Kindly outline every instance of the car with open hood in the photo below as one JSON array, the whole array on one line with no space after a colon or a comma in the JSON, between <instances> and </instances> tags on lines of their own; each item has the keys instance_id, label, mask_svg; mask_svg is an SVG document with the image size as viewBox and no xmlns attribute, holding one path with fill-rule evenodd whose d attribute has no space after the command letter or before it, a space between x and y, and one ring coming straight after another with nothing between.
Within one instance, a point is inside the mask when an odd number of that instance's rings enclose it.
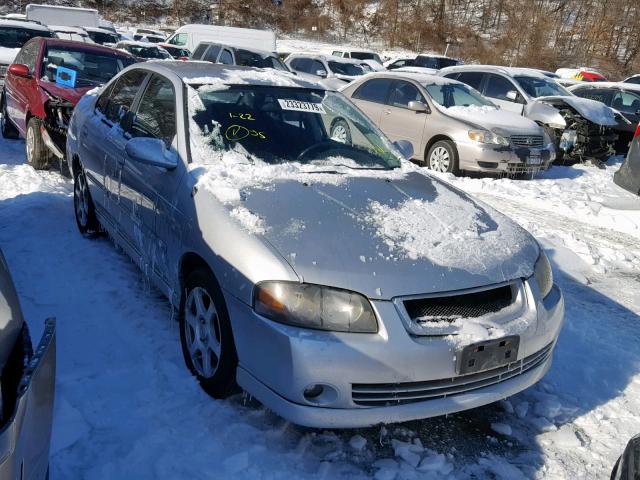
<instances>
[{"instance_id":1,"label":"car with open hood","mask_svg":"<svg viewBox=\"0 0 640 480\"><path fill-rule=\"evenodd\" d=\"M624 120L619 113L599 102L593 100L577 97L549 77L533 69L482 65L466 65L445 68L439 71L438 75L464 82L471 86L505 110L515 112L532 120L543 126L554 141L558 151L557 160L572 161L592 160L597 162L605 161L615 153L615 142L617 137L612 127Z\"/></svg>"},{"instance_id":2,"label":"car with open hood","mask_svg":"<svg viewBox=\"0 0 640 480\"><path fill-rule=\"evenodd\" d=\"M501 110L478 92L464 83L434 75L411 73L398 69L391 72L369 74L343 88L341 92L348 97L393 141L404 140L412 144L415 160L436 171L456 173L470 171L509 175L531 175L548 168L555 158L555 147L553 141L538 124L513 112ZM331 125L331 136L351 144L352 138L348 122L338 119Z\"/></svg>"},{"instance_id":3,"label":"car with open hood","mask_svg":"<svg viewBox=\"0 0 640 480\"><path fill-rule=\"evenodd\" d=\"M74 106L86 92L109 81L114 75L136 61L131 55L92 43L37 37L25 44L8 70L1 101L2 117L0 127L4 138L16 138L20 135L25 138L26 159L36 169L46 168L54 158L64 160L67 128Z\"/></svg>"},{"instance_id":4,"label":"car with open hood","mask_svg":"<svg viewBox=\"0 0 640 480\"><path fill-rule=\"evenodd\" d=\"M55 384L56 355L55 322L53 318L45 320L41 340L34 348L27 324L23 316L17 292L13 283L7 262L0 249L0 321L2 325L0 332L0 382L1 386L0 417L0 479L22 479L43 480L48 479L49 453L52 426Z\"/></svg>"},{"instance_id":5,"label":"car with open hood","mask_svg":"<svg viewBox=\"0 0 640 480\"><path fill-rule=\"evenodd\" d=\"M538 381L549 368L564 314L563 295L554 283L549 261L534 238L510 219L407 161L412 149L406 141L392 144L347 97L286 72L193 62L138 63L122 72L100 91L83 97L74 112L66 145L74 179L74 209L80 232L107 231L176 308L183 354L187 366L207 393L220 398L234 391L236 382L264 405L296 424L319 427L355 427L435 416L483 405L519 392ZM347 121L353 137L349 145L331 138L329 131L335 117Z\"/></svg>"}]
</instances>

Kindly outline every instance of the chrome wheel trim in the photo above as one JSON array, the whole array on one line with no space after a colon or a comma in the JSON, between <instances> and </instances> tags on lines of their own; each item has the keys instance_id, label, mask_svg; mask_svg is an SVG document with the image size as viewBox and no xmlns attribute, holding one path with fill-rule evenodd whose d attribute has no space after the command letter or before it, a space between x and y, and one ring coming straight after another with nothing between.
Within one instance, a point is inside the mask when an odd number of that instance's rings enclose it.
<instances>
[{"instance_id":1,"label":"chrome wheel trim","mask_svg":"<svg viewBox=\"0 0 640 480\"><path fill-rule=\"evenodd\" d=\"M432 152L430 156L429 163L429 167L433 170L441 172L447 172L449 169L451 159L450 158L449 153L446 148L442 147L436 147Z\"/></svg>"},{"instance_id":2,"label":"chrome wheel trim","mask_svg":"<svg viewBox=\"0 0 640 480\"><path fill-rule=\"evenodd\" d=\"M33 127L28 127L27 131L26 140L26 144L25 142L26 148L27 160L30 165L33 159L33 154L35 147L35 133Z\"/></svg>"},{"instance_id":3,"label":"chrome wheel trim","mask_svg":"<svg viewBox=\"0 0 640 480\"><path fill-rule=\"evenodd\" d=\"M190 291L186 300L183 325L187 349L193 366L199 375L204 378L210 378L214 376L219 366L222 347L219 317L212 298L204 288L196 287Z\"/></svg>"},{"instance_id":4,"label":"chrome wheel trim","mask_svg":"<svg viewBox=\"0 0 640 480\"><path fill-rule=\"evenodd\" d=\"M348 133L346 127L340 123L338 123L333 127L331 138L336 141L346 144L348 139Z\"/></svg>"},{"instance_id":5,"label":"chrome wheel trim","mask_svg":"<svg viewBox=\"0 0 640 480\"><path fill-rule=\"evenodd\" d=\"M89 208L89 195L85 177L82 171L80 172L76 179L74 190L74 205L79 223L84 227L87 225Z\"/></svg>"}]
</instances>

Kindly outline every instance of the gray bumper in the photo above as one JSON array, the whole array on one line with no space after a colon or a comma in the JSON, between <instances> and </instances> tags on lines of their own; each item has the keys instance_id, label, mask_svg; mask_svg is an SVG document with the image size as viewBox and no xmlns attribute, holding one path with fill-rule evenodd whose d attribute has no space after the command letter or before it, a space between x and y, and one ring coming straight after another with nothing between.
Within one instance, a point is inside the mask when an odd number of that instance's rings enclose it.
<instances>
[{"instance_id":1,"label":"gray bumper","mask_svg":"<svg viewBox=\"0 0 640 480\"><path fill-rule=\"evenodd\" d=\"M553 144L540 148L510 147L480 144L473 142L456 142L461 170L503 174L514 173L534 173L548 169L550 165L556 158L556 150ZM540 158L540 163L530 163L530 158Z\"/></svg>"},{"instance_id":2,"label":"gray bumper","mask_svg":"<svg viewBox=\"0 0 640 480\"><path fill-rule=\"evenodd\" d=\"M227 299L240 364L237 376L239 385L273 411L296 424L314 427L351 428L430 417L465 410L496 401L525 389L541 379L551 365L551 353L529 370L495 379L480 387L419 401L378 406L362 406L353 397L357 384L389 385L420 382L460 381L455 369L456 350L442 337L412 337L407 333L392 302L373 302L380 324L379 334L351 334L313 331L276 324L256 315L250 307L231 297ZM534 306L522 317L530 326L520 334L521 344L517 362L522 362L555 344L564 316L564 302L560 290L556 286L544 301L534 300L535 293L528 289L528 305ZM315 383L331 387L332 395L313 402L304 397L304 390Z\"/></svg>"},{"instance_id":3,"label":"gray bumper","mask_svg":"<svg viewBox=\"0 0 640 480\"><path fill-rule=\"evenodd\" d=\"M13 479L22 478L36 480L44 479L48 469L48 461L53 412L55 381L56 349L55 334L55 319L47 319L45 326L45 330L41 340L29 364L25 369L18 390L18 395L13 413L0 431L0 479Z\"/></svg>"}]
</instances>

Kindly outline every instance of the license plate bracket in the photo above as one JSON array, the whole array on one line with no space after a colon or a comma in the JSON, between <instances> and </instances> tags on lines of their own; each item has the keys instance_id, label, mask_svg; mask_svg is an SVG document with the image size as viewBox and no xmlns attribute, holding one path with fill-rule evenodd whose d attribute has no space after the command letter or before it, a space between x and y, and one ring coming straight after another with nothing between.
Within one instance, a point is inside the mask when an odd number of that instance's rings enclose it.
<instances>
[{"instance_id":1,"label":"license plate bracket","mask_svg":"<svg viewBox=\"0 0 640 480\"><path fill-rule=\"evenodd\" d=\"M491 369L506 365L517 360L520 337L516 335L499 338L475 343L467 346L460 350L457 355L456 370L458 374L469 374Z\"/></svg>"}]
</instances>

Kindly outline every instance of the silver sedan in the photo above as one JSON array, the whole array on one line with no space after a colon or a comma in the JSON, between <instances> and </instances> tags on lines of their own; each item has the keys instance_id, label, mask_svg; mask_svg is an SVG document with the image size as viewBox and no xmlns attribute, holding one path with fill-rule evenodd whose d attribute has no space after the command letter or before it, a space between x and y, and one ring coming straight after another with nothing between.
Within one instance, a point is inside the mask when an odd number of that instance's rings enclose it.
<instances>
[{"instance_id":1,"label":"silver sedan","mask_svg":"<svg viewBox=\"0 0 640 480\"><path fill-rule=\"evenodd\" d=\"M506 217L425 173L404 159L412 154L405 141L394 145L342 94L322 89L287 72L232 67L196 62L148 62L127 68L100 91L84 97L73 112L66 150L75 183L74 203L78 228L89 238L104 230L127 252L176 308L185 363L210 395L223 398L239 385L269 408L293 422L313 427L355 427L435 416L479 406L519 392L538 381L548 370L564 313L563 297L553 281L549 262L534 239ZM330 136L336 121L346 122L352 137L348 145Z\"/></svg>"}]
</instances>

